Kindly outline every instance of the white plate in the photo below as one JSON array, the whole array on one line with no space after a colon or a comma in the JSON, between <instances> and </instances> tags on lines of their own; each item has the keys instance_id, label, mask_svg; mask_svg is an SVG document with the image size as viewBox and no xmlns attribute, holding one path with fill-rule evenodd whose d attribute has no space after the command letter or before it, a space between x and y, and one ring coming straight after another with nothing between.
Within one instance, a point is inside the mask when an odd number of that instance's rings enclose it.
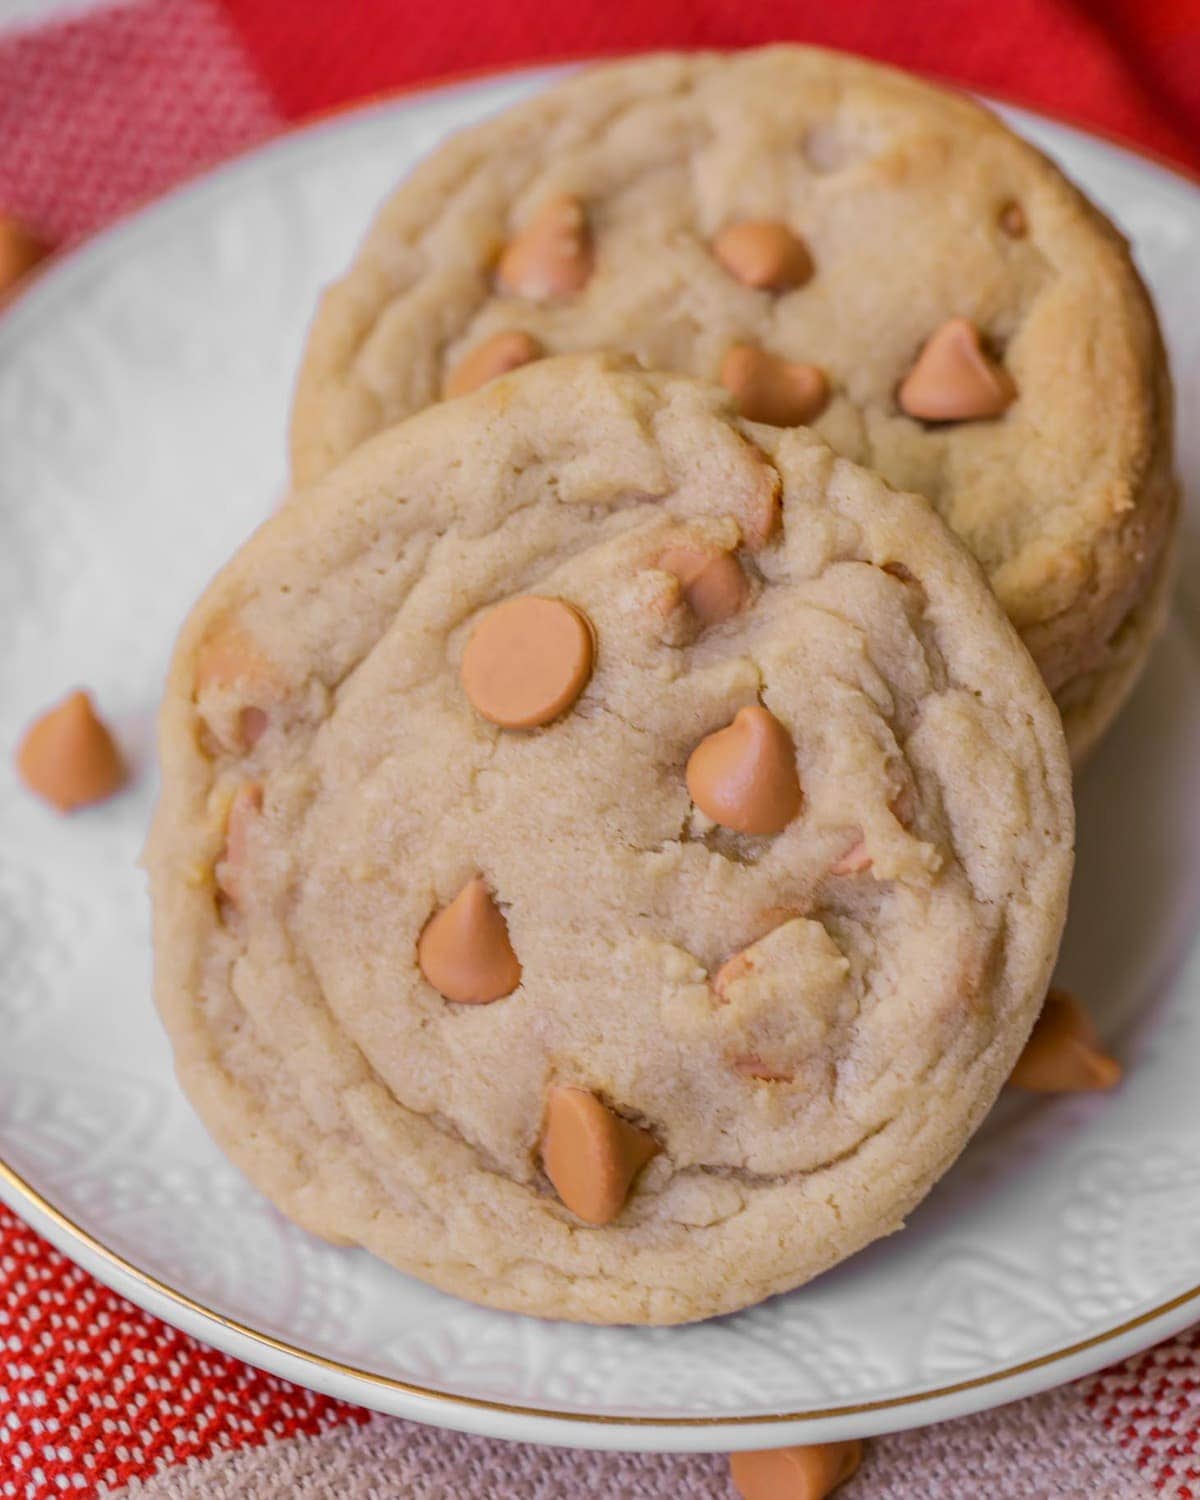
<instances>
[{"instance_id":1,"label":"white plate","mask_svg":"<svg viewBox=\"0 0 1200 1500\"><path fill-rule=\"evenodd\" d=\"M1008 1098L906 1231L803 1290L737 1316L682 1330L587 1329L479 1310L427 1289L362 1253L330 1249L282 1220L216 1152L180 1094L150 1001L146 900L135 861L152 801L151 718L169 641L191 598L283 488L283 432L290 382L317 287L344 264L371 210L391 184L446 131L527 95L549 75L527 73L420 94L322 122L176 193L53 267L0 322L0 744L12 745L26 719L75 681L92 685L139 763L136 785L111 805L62 821L20 791L5 755L0 784L0 1195L71 1256L130 1298L216 1346L313 1387L404 1416L518 1439L623 1448L726 1449L883 1431L994 1405L1093 1369L1200 1317L1200 951L1192 947L1200 877L1200 633L1182 605L1129 712L1082 782L1079 874L1060 978L1088 996L1129 1069L1114 1097L1036 1102ZM1164 313L1185 411L1200 408L1200 191L1164 170L1060 126L1022 115L1019 123L1110 209L1132 238ZM1184 473L1200 495L1200 431L1184 431Z\"/></svg>"}]
</instances>

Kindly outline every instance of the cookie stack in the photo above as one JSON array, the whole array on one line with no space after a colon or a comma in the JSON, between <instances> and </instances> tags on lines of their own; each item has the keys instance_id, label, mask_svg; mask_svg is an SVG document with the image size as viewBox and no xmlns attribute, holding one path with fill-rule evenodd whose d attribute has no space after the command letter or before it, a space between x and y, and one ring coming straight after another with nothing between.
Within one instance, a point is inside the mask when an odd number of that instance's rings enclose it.
<instances>
[{"instance_id":1,"label":"cookie stack","mask_svg":"<svg viewBox=\"0 0 1200 1500\"><path fill-rule=\"evenodd\" d=\"M320 305L300 375L292 429L294 496L219 575L183 628L162 714L163 791L149 846L159 1001L188 1094L231 1157L295 1220L460 1295L526 1313L603 1322L681 1322L735 1309L800 1284L901 1223L961 1150L1017 1064L1046 995L1064 920L1074 838L1070 770L1116 714L1150 646L1162 608L1174 511L1168 375L1152 310L1120 237L1051 164L978 106L887 70L812 49L784 48L726 56L659 56L595 69L441 147L386 204L353 266Z\"/></svg>"}]
</instances>

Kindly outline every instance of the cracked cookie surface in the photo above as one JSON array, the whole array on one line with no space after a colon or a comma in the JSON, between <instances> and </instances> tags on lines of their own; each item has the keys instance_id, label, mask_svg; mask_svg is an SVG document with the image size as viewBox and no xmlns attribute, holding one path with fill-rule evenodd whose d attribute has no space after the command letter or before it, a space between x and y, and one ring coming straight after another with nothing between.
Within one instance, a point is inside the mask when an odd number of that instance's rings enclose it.
<instances>
[{"instance_id":1,"label":"cracked cookie surface","mask_svg":"<svg viewBox=\"0 0 1200 1500\"><path fill-rule=\"evenodd\" d=\"M973 561L927 505L834 455L813 433L744 423L719 389L601 356L532 363L458 402L433 407L363 446L309 495L267 522L212 585L183 628L160 721L164 788L147 852L154 906L157 993L184 1086L223 1148L282 1209L319 1234L365 1247L438 1286L498 1307L587 1321L677 1322L734 1309L799 1284L900 1223L959 1152L1011 1070L1042 1002L1063 922L1073 840L1070 776L1060 723L1044 685ZM540 652L555 715L524 729L491 711L508 650ZM559 601L513 621L511 599Z\"/></svg>"},{"instance_id":2,"label":"cracked cookie surface","mask_svg":"<svg viewBox=\"0 0 1200 1500\"><path fill-rule=\"evenodd\" d=\"M818 49L783 47L742 53L653 56L591 70L443 144L384 205L349 273L323 298L299 378L292 431L293 476L303 486L380 428L515 363L561 352L619 348L651 367L727 382L754 419L811 423L836 450L931 500L978 557L1061 705L1074 758L1082 758L1118 710L1156 633L1175 511L1169 375L1153 312L1123 239L1049 161L976 103L888 69ZM968 326L984 345L946 347L938 335Z\"/></svg>"}]
</instances>

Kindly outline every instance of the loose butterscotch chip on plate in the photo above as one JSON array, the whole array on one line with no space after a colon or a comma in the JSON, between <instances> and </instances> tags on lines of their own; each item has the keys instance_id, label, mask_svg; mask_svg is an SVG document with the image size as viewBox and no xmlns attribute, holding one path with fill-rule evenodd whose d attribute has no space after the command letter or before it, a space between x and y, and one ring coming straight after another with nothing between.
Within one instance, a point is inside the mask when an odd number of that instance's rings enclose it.
<instances>
[{"instance_id":1,"label":"loose butterscotch chip on plate","mask_svg":"<svg viewBox=\"0 0 1200 1500\"><path fill-rule=\"evenodd\" d=\"M32 270L39 265L49 252L49 247L33 230L16 218L0 213L0 300L15 289Z\"/></svg>"},{"instance_id":2,"label":"loose butterscotch chip on plate","mask_svg":"<svg viewBox=\"0 0 1200 1500\"><path fill-rule=\"evenodd\" d=\"M1009 1080L1013 1086L1036 1093L1075 1093L1107 1090L1119 1083L1123 1071L1119 1062L1102 1049L1094 1021L1074 993L1058 988L1051 988L1048 992L1040 1015Z\"/></svg>"},{"instance_id":3,"label":"loose butterscotch chip on plate","mask_svg":"<svg viewBox=\"0 0 1200 1500\"><path fill-rule=\"evenodd\" d=\"M126 778L126 767L113 737L96 712L89 693L78 689L35 721L26 732L17 752L17 769L26 786L63 813L106 799L118 790Z\"/></svg>"}]
</instances>

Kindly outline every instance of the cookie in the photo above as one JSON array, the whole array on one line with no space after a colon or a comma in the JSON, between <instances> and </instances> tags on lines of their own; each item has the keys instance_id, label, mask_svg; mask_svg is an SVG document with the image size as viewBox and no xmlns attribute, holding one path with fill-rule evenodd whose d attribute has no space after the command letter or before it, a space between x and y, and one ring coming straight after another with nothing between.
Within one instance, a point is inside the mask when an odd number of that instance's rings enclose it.
<instances>
[{"instance_id":1,"label":"cookie","mask_svg":"<svg viewBox=\"0 0 1200 1500\"><path fill-rule=\"evenodd\" d=\"M296 482L306 485L378 428L545 353L615 347L647 365L725 382L750 418L786 425L808 421L837 451L928 497L977 555L1060 704L1076 760L1100 737L1128 692L1154 636L1143 604L1163 571L1176 510L1169 377L1152 307L1121 236L1047 159L977 104L886 68L816 49L784 47L725 55L653 56L588 71L442 145L386 203L348 275L325 295L312 329L296 393L291 436Z\"/></svg>"},{"instance_id":2,"label":"cookie","mask_svg":"<svg viewBox=\"0 0 1200 1500\"><path fill-rule=\"evenodd\" d=\"M1066 747L1052 700L973 560L927 505L835 455L815 434L745 424L718 387L581 356L531 364L460 400L432 407L363 446L307 497L269 520L212 585L186 624L172 661L161 723L163 787L147 854L154 908L157 995L185 1088L222 1147L283 1210L321 1235L360 1245L439 1287L497 1307L578 1320L671 1323L727 1311L796 1285L896 1227L954 1159L1012 1069L1040 1006L1060 936L1071 862L1072 802Z\"/></svg>"}]
</instances>

